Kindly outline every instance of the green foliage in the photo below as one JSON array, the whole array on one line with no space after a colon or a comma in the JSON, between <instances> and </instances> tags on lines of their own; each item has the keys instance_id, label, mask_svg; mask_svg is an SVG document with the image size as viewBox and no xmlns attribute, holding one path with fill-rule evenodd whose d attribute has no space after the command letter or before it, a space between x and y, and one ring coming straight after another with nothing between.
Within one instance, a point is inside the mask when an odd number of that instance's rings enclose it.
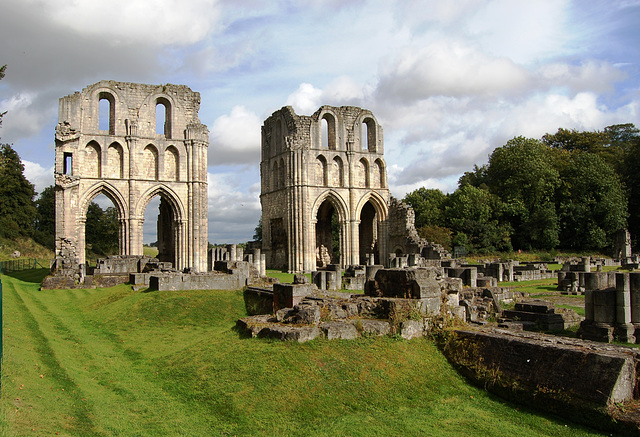
<instances>
[{"instance_id":1,"label":"green foliage","mask_svg":"<svg viewBox=\"0 0 640 437\"><path fill-rule=\"evenodd\" d=\"M262 217L260 217L258 224L255 228L254 231L253 240L256 241L262 241L262 236L263 228Z\"/></svg>"},{"instance_id":2,"label":"green foliage","mask_svg":"<svg viewBox=\"0 0 640 437\"><path fill-rule=\"evenodd\" d=\"M467 250L511 250L510 235L510 229L508 225L499 222L497 218L503 209L503 205L499 198L486 190L469 185L464 185L450 195L446 204L444 214L452 229L457 230L454 246L462 245L459 240L463 236L468 237Z\"/></svg>"},{"instance_id":3,"label":"green foliage","mask_svg":"<svg viewBox=\"0 0 640 437\"><path fill-rule=\"evenodd\" d=\"M36 210L37 210L34 228L34 240L44 246L53 250L54 246L55 232L55 186L49 186L44 189L36 201Z\"/></svg>"},{"instance_id":4,"label":"green foliage","mask_svg":"<svg viewBox=\"0 0 640 437\"><path fill-rule=\"evenodd\" d=\"M424 238L428 241L436 243L441 245L448 250L452 250L452 233L451 229L444 227L439 226L425 225L418 229L417 230L420 237Z\"/></svg>"},{"instance_id":5,"label":"green foliage","mask_svg":"<svg viewBox=\"0 0 640 437\"><path fill-rule=\"evenodd\" d=\"M499 196L505 204L506 217L513 228L513 245L518 248L539 248L550 249L556 247L559 241L558 236L559 228L554 203L556 191L560 184L559 174L553 163L553 158L548 147L538 140L518 137L509 141L505 146L495 149L489 159L487 174L488 181L491 192Z\"/></svg>"},{"instance_id":6,"label":"green foliage","mask_svg":"<svg viewBox=\"0 0 640 437\"><path fill-rule=\"evenodd\" d=\"M119 227L118 214L115 207L109 207L103 211L96 203L92 202L89 206L86 215L85 240L88 248L97 255L113 255L118 253L119 249Z\"/></svg>"},{"instance_id":7,"label":"green foliage","mask_svg":"<svg viewBox=\"0 0 640 437\"><path fill-rule=\"evenodd\" d=\"M30 236L33 232L33 226L36 215L36 208L33 200L35 196L34 186L24 176L24 167L18 155L11 146L5 144L0 146L0 237L11 238L16 238L20 236Z\"/></svg>"},{"instance_id":8,"label":"green foliage","mask_svg":"<svg viewBox=\"0 0 640 437\"><path fill-rule=\"evenodd\" d=\"M1 67L0 68L0 80L5 77L6 68L7 66L5 65ZM6 110L5 112L0 113L0 126L2 126L2 119L5 114L6 114Z\"/></svg>"},{"instance_id":9,"label":"green foliage","mask_svg":"<svg viewBox=\"0 0 640 437\"><path fill-rule=\"evenodd\" d=\"M432 341L425 339L406 341L377 337L351 341L317 340L303 344L244 338L232 329L237 319L245 315L242 292L201 291L136 293L128 286L98 289L38 291L44 271L3 277L5 314L4 320L5 354L3 358L1 399L3 435L143 435L147 436L190 435L407 435L510 435L527 436L550 435L593 435L597 433L553 417L536 414L527 408L501 400L472 385L454 371Z\"/></svg>"},{"instance_id":10,"label":"green foliage","mask_svg":"<svg viewBox=\"0 0 640 437\"><path fill-rule=\"evenodd\" d=\"M429 189L422 187L406 195L403 201L413 208L415 215L415 225L417 229L427 226L444 226L443 208L447 198L445 194L440 189Z\"/></svg>"},{"instance_id":11,"label":"green foliage","mask_svg":"<svg viewBox=\"0 0 640 437\"><path fill-rule=\"evenodd\" d=\"M574 155L563 177L566 184L560 200L559 209L561 218L563 246L567 248L589 250L603 250L611 247L614 232L625 227L628 213L626 196L619 178L611 167L595 153L581 152Z\"/></svg>"}]
</instances>

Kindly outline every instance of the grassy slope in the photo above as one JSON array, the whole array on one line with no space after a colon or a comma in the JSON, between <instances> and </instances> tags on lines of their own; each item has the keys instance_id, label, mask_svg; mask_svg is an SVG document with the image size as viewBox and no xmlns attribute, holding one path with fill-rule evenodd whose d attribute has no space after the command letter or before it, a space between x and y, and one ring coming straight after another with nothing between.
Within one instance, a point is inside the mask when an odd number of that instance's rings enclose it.
<instances>
[{"instance_id":1,"label":"grassy slope","mask_svg":"<svg viewBox=\"0 0 640 437\"><path fill-rule=\"evenodd\" d=\"M135 293L127 286L93 290L37 291L43 271L1 277L4 287L4 355L2 367L1 429L4 435L136 435L440 435L590 435L588 431L504 402L466 383L445 360L431 341L424 339L409 341L381 338L346 341L317 340L303 344L242 338L233 329L237 318L245 315L241 293L213 291Z\"/></svg>"},{"instance_id":2,"label":"grassy slope","mask_svg":"<svg viewBox=\"0 0 640 437\"><path fill-rule=\"evenodd\" d=\"M14 240L0 239L0 261L13 260L11 256L17 249L21 254L21 258L30 258L47 260L46 265L48 265L50 260L54 258L55 256L53 251L40 245L30 238L19 238Z\"/></svg>"}]
</instances>

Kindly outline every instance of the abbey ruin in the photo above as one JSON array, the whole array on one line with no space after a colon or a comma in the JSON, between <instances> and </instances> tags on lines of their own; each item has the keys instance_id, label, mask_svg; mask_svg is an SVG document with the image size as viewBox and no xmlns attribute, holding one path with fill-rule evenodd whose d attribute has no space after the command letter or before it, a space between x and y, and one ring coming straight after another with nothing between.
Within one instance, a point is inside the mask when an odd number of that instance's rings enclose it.
<instances>
[{"instance_id":1,"label":"abbey ruin","mask_svg":"<svg viewBox=\"0 0 640 437\"><path fill-rule=\"evenodd\" d=\"M159 260L169 262L179 269L189 267L196 271L205 271L207 267L207 154L209 131L199 119L200 94L182 85L147 85L108 81L101 81L60 99L58 124L56 130L55 180L56 198L56 229L55 250L59 269L65 264L85 264L85 220L90 202L99 194L104 194L112 201L118 212L120 255L143 255L143 231L144 212L152 197L161 197L158 225ZM162 111L164 125L156 126L156 111ZM108 121L100 127L100 118Z\"/></svg>"}]
</instances>

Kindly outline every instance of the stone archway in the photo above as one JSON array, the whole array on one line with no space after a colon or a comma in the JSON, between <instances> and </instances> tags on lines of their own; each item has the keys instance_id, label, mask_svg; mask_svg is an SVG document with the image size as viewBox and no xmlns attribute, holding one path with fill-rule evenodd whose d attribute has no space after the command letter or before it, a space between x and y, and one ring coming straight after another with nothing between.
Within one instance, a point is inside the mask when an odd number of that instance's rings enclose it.
<instances>
[{"instance_id":1,"label":"stone archway","mask_svg":"<svg viewBox=\"0 0 640 437\"><path fill-rule=\"evenodd\" d=\"M150 85L105 81L101 81L60 100L59 123L56 129L56 257L73 251L80 264L84 263L84 222L88 205L97 194L103 193L111 199L118 210L120 225L120 254L143 256L142 229L144 207L140 213L140 204L145 207L153 196L160 195L163 200L160 212L162 234L166 235L163 256L178 268L190 267L195 271L207 271L207 165L208 129L197 117L201 96L184 85ZM100 100L109 100L109 114L108 130L99 128ZM156 134L156 107L159 102L164 107L165 125L162 134Z\"/></svg>"}]
</instances>

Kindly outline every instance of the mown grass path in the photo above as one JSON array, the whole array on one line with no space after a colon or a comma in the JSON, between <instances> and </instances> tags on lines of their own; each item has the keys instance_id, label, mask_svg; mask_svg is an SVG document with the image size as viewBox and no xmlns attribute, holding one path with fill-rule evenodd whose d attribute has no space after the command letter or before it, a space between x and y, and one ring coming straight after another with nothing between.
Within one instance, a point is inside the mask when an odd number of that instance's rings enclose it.
<instances>
[{"instance_id":1,"label":"mown grass path","mask_svg":"<svg viewBox=\"0 0 640 437\"><path fill-rule=\"evenodd\" d=\"M1 430L5 436L60 435L84 436L327 435L521 435L596 435L590 431L503 401L468 384L453 370L429 339L406 341L389 338L368 338L355 341L313 341L305 344L287 343L243 338L234 330L235 320L245 314L241 292L204 291L139 293L126 286L93 290L38 291L41 270L2 277L4 299Z\"/></svg>"}]
</instances>

